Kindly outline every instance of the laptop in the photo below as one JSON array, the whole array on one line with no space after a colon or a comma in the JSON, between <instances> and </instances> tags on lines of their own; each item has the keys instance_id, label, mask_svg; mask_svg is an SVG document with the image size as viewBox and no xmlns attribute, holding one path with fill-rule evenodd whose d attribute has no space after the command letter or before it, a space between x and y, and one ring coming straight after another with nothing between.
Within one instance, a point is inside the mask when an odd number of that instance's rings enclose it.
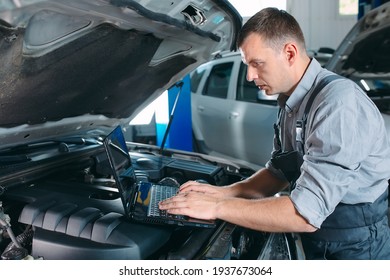
<instances>
[{"instance_id":1,"label":"laptop","mask_svg":"<svg viewBox=\"0 0 390 280\"><path fill-rule=\"evenodd\" d=\"M176 195L179 187L167 185L162 185L150 182L142 181L138 181L136 175L121 127L117 126L104 140L103 142L113 176L120 195L126 217L134 221L151 224L161 224L185 226L208 228L216 227L215 220L202 220L180 215L171 215L159 209L158 206L159 201L163 200Z\"/></svg>"}]
</instances>

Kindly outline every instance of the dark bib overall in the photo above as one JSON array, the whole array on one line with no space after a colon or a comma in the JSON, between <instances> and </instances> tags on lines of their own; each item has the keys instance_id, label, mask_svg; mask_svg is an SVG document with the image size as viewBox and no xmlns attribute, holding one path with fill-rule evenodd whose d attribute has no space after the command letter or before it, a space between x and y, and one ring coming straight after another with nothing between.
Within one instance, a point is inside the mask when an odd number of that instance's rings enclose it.
<instances>
[{"instance_id":1,"label":"dark bib overall","mask_svg":"<svg viewBox=\"0 0 390 280\"><path fill-rule=\"evenodd\" d=\"M320 229L313 233L305 233L301 234L303 247L307 259L346 259L350 260L355 259L369 260L374 259L383 259L390 260L390 229L388 223L388 190L372 203L363 203L352 205L342 203L338 205L333 213L325 219Z\"/></svg>"},{"instance_id":2,"label":"dark bib overall","mask_svg":"<svg viewBox=\"0 0 390 280\"><path fill-rule=\"evenodd\" d=\"M322 224L320 229L313 233L302 233L301 236L306 259L390 259L390 229L388 223L388 189L373 203L361 203L352 205L340 203L332 214L328 216ZM274 167L282 171L286 178L290 181L292 187L300 174L300 167L303 161L303 147L306 122L309 110L314 99L324 86L330 82L341 77L336 75L331 75L321 80L314 90L307 103L302 120L297 121L296 132L300 142L297 146L298 151L283 152L280 150L274 153L271 160ZM275 139L279 140L279 127L275 124Z\"/></svg>"}]
</instances>

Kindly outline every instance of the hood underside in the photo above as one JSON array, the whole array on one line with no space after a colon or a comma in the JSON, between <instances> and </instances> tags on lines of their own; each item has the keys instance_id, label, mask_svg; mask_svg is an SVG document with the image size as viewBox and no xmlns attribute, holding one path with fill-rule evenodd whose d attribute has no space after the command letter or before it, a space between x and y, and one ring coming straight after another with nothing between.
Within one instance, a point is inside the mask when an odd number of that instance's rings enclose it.
<instances>
[{"instance_id":1,"label":"hood underside","mask_svg":"<svg viewBox=\"0 0 390 280\"><path fill-rule=\"evenodd\" d=\"M390 2L388 2L368 12L364 17L359 20L347 35L335 52L332 57L325 66L328 69L341 75L349 78L354 81L364 90L377 106L385 118L389 119L390 111Z\"/></svg>"},{"instance_id":2,"label":"hood underside","mask_svg":"<svg viewBox=\"0 0 390 280\"><path fill-rule=\"evenodd\" d=\"M328 68L344 76L371 77L389 77L390 69L390 2L388 2L366 14L352 29L340 45L327 65Z\"/></svg>"},{"instance_id":3,"label":"hood underside","mask_svg":"<svg viewBox=\"0 0 390 280\"><path fill-rule=\"evenodd\" d=\"M130 119L156 97L199 65L210 59L219 52L233 49L236 34L241 25L241 18L227 1L158 1L104 0L50 1L28 0L10 1L0 3L0 106L0 124L3 140L8 131L14 136L22 129L24 138L39 138L50 135L67 134L74 131L104 125L112 126Z\"/></svg>"}]
</instances>

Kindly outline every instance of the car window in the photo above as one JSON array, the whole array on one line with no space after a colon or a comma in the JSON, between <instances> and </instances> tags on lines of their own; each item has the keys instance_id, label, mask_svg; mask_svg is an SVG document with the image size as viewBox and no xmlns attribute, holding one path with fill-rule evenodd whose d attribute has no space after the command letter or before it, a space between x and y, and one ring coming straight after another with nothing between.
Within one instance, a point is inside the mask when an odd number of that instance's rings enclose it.
<instances>
[{"instance_id":1,"label":"car window","mask_svg":"<svg viewBox=\"0 0 390 280\"><path fill-rule=\"evenodd\" d=\"M190 78L190 82L191 92L197 92L200 82L205 72L206 68L202 67L198 67L196 70L191 73Z\"/></svg>"},{"instance_id":2,"label":"car window","mask_svg":"<svg viewBox=\"0 0 390 280\"><path fill-rule=\"evenodd\" d=\"M226 98L227 96L230 79L232 70L233 62L225 63L219 64L214 66L211 71L204 88L203 95L205 95L220 98Z\"/></svg>"},{"instance_id":3,"label":"car window","mask_svg":"<svg viewBox=\"0 0 390 280\"><path fill-rule=\"evenodd\" d=\"M237 91L236 100L248 102L259 103L276 104L277 96L268 96L256 86L254 82L249 82L246 77L247 75L247 66L243 63L241 63L240 70L237 83Z\"/></svg>"}]
</instances>

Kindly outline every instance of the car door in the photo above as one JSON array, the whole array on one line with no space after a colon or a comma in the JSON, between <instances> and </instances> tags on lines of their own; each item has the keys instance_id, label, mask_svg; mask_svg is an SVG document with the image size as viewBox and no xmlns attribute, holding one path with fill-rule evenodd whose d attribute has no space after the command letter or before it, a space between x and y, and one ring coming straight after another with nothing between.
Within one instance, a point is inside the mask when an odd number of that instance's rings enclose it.
<instances>
[{"instance_id":1,"label":"car door","mask_svg":"<svg viewBox=\"0 0 390 280\"><path fill-rule=\"evenodd\" d=\"M229 121L229 114L232 104L229 100L232 94L231 91L232 77L234 70L234 61L231 59L222 59L214 62L204 67L199 69L198 75L202 75L199 72L204 71L202 80L199 84L199 87L196 89L197 93L193 93L192 98L192 118L194 132L197 142L202 144L201 151L214 155L232 155L233 148L231 127ZM196 86L196 76L193 75L191 81L192 87Z\"/></svg>"},{"instance_id":2,"label":"car door","mask_svg":"<svg viewBox=\"0 0 390 280\"><path fill-rule=\"evenodd\" d=\"M235 117L229 118L231 129L233 134L232 138L236 157L243 160L257 165L264 166L269 159L273 148L273 138L274 134L273 125L277 118L278 107L276 100L277 96L268 96L257 88L253 82L248 82L246 78L247 66L240 62L240 69L236 80L235 89L235 96L234 105L230 110L230 115Z\"/></svg>"}]
</instances>

